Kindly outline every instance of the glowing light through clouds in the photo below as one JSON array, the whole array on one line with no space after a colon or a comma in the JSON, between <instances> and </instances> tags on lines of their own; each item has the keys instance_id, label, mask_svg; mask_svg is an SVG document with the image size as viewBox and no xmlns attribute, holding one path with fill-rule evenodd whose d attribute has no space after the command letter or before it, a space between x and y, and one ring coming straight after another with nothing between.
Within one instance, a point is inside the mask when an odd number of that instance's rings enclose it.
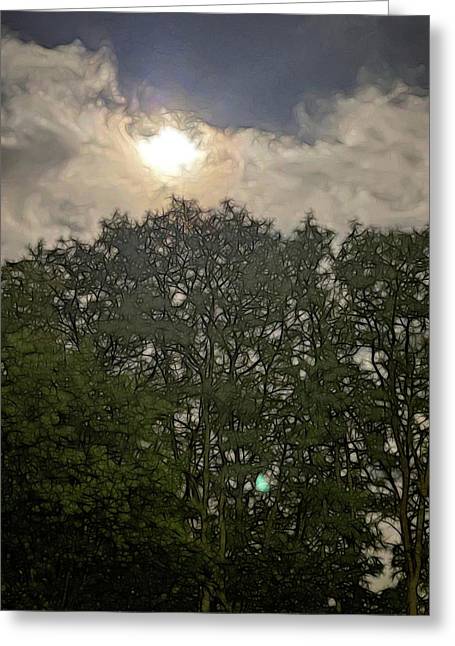
<instances>
[{"instance_id":1,"label":"glowing light through clouds","mask_svg":"<svg viewBox=\"0 0 455 646\"><path fill-rule=\"evenodd\" d=\"M118 87L118 71L108 50L89 51L81 43L49 48L8 35L2 39L3 108L2 121L2 257L16 259L28 244L44 238L48 244L62 236L81 235L90 240L97 233L99 220L119 209L140 220L146 211L165 208L172 193L199 201L202 208L214 207L227 197L247 207L253 215L273 219L281 232L288 233L298 224L306 211L313 210L318 223L343 232L351 218L380 227L421 227L428 219L428 96L413 94L413 88L401 82L382 88L365 81L348 94L332 94L321 115L309 113L305 104L296 107L297 124L311 145L300 138L253 128L216 128L188 111L171 114L168 110L128 109ZM61 80L71 77L71 89Z\"/></svg>"},{"instance_id":2,"label":"glowing light through clouds","mask_svg":"<svg viewBox=\"0 0 455 646\"><path fill-rule=\"evenodd\" d=\"M184 133L172 127L163 127L157 135L141 140L137 145L139 153L144 163L160 173L167 175L176 175L189 168L201 157L201 152L193 141Z\"/></svg>"}]
</instances>

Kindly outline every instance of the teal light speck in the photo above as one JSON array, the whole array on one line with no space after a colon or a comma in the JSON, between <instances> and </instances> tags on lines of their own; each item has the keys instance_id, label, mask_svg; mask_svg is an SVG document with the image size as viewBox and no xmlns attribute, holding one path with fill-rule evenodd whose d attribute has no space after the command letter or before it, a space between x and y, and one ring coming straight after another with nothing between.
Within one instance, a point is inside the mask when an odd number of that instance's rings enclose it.
<instances>
[{"instance_id":1,"label":"teal light speck","mask_svg":"<svg viewBox=\"0 0 455 646\"><path fill-rule=\"evenodd\" d=\"M259 474L256 479L255 486L256 490L263 493L266 493L270 491L270 485L269 478L265 475L263 474Z\"/></svg>"}]
</instances>

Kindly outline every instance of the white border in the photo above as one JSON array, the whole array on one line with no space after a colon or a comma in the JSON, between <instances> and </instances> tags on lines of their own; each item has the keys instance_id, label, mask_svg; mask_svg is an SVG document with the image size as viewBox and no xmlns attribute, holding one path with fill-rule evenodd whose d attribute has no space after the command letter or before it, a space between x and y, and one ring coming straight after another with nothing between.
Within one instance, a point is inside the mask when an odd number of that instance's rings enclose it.
<instances>
[{"instance_id":1,"label":"white border","mask_svg":"<svg viewBox=\"0 0 455 646\"><path fill-rule=\"evenodd\" d=\"M102 0L97 3L92 0L41 0L18 2L11 0L0 0L1 9L43 10L58 11L70 10L134 12L187 12L210 13L270 13L293 14L369 14L388 15L388 0L341 0L330 2L323 0L318 0L311 2L284 2L272 3L268 2L260 3L251 2L243 3L239 2L210 4L209 0L174 0L157 0L157 2L130 2L123 0Z\"/></svg>"}]
</instances>

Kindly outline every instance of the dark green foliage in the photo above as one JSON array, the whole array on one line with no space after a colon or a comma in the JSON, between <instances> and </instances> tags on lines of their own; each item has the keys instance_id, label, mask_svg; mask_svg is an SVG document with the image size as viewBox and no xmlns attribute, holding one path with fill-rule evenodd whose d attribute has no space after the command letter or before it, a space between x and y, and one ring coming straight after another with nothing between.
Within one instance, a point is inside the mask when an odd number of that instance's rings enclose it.
<instances>
[{"instance_id":1,"label":"dark green foliage","mask_svg":"<svg viewBox=\"0 0 455 646\"><path fill-rule=\"evenodd\" d=\"M166 213L148 214L141 224L117 214L105 222L93 244L65 239L49 250L40 245L20 261L3 266L3 472L3 607L22 609L87 609L155 611L428 613L428 232L381 232L354 227L341 245L310 217L287 239L229 202L207 213L191 202L174 199ZM367 583L382 571L379 549L393 549L393 568L386 591L374 593ZM270 494L253 490L257 474L272 471ZM394 545L387 545L386 526L396 528Z\"/></svg>"}]
</instances>

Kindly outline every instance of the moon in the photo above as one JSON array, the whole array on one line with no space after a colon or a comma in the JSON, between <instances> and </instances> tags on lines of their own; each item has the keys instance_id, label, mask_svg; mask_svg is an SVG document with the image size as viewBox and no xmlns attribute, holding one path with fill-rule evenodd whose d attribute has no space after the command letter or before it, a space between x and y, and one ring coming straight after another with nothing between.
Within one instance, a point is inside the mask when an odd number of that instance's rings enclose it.
<instances>
[{"instance_id":1,"label":"moon","mask_svg":"<svg viewBox=\"0 0 455 646\"><path fill-rule=\"evenodd\" d=\"M162 128L156 135L140 140L137 145L138 151L144 163L148 166L161 173L161 174L175 176L191 168L200 157L201 153L196 144L182 131L172 127L166 127Z\"/></svg>"}]
</instances>

